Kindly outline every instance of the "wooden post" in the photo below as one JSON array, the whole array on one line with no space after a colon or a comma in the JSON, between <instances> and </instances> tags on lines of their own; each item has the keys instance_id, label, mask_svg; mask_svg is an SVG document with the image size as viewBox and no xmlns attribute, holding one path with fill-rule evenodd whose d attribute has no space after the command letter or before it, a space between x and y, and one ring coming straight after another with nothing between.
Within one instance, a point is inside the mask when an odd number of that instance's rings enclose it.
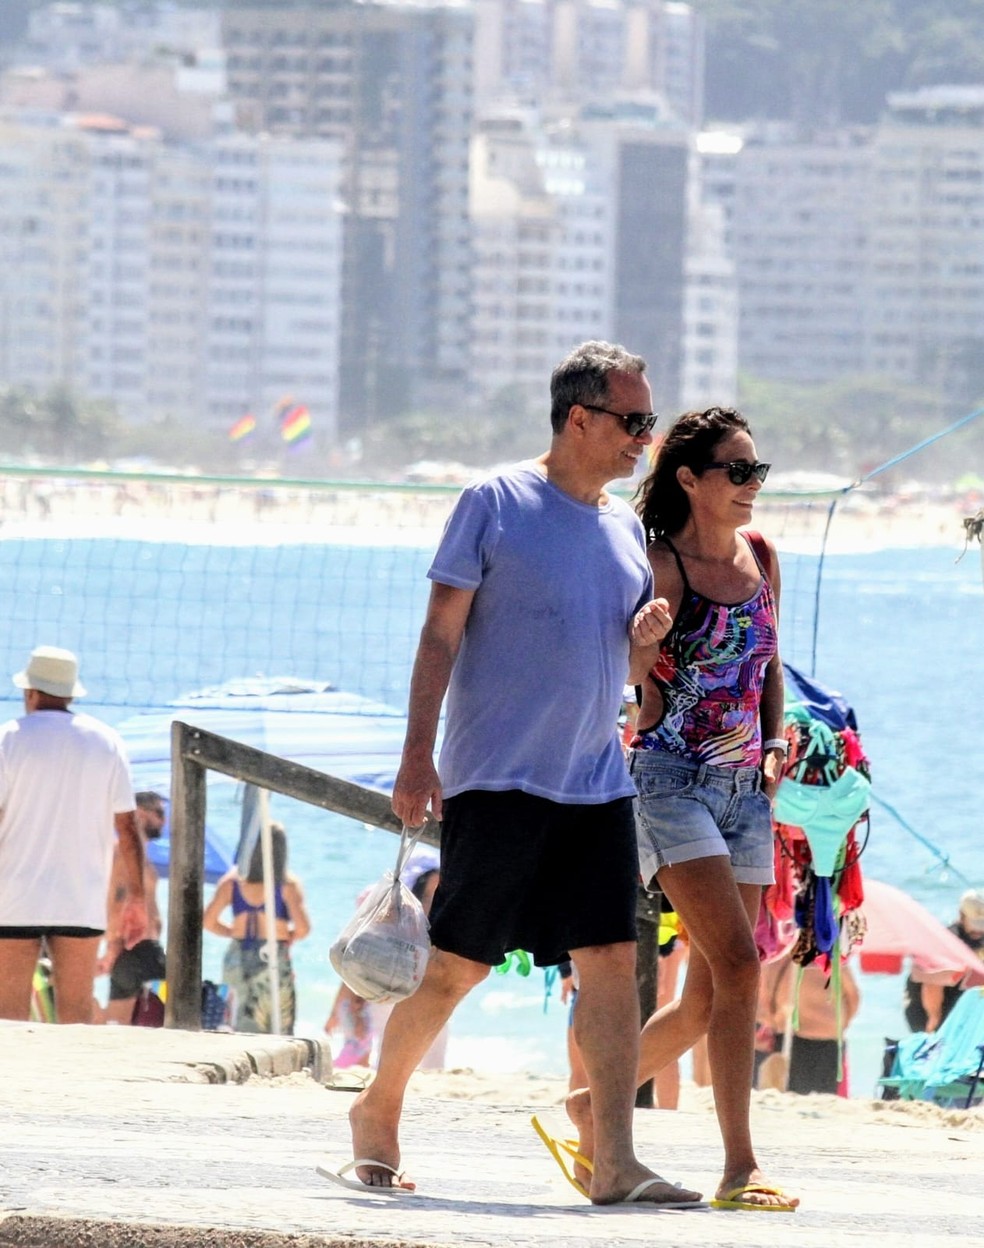
<instances>
[{"instance_id":1,"label":"wooden post","mask_svg":"<svg viewBox=\"0 0 984 1248\"><path fill-rule=\"evenodd\" d=\"M172 724L172 785L171 789L168 930L166 957L168 990L165 1011L165 1027L193 1030L201 1029L202 956L203 936L202 928L206 805L206 773L204 765L188 752L188 738L194 730L179 722Z\"/></svg>"},{"instance_id":2,"label":"wooden post","mask_svg":"<svg viewBox=\"0 0 984 1248\"><path fill-rule=\"evenodd\" d=\"M637 908L638 937L637 954L637 982L641 1019L643 1026L655 1010L658 986L658 934L661 896L660 892L648 893L640 887ZM654 1104L654 1087L652 1079L637 1088L635 1104L639 1108L652 1108Z\"/></svg>"}]
</instances>

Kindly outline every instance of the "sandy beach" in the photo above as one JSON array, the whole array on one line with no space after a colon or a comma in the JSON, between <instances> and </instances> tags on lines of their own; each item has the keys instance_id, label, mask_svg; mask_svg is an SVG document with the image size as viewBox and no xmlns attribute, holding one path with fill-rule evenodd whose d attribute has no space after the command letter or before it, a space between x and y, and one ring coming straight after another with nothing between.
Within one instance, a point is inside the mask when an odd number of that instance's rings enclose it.
<instances>
[{"instance_id":1,"label":"sandy beach","mask_svg":"<svg viewBox=\"0 0 984 1248\"><path fill-rule=\"evenodd\" d=\"M317 488L269 480L231 484L145 477L122 480L55 478L8 478L0 484L0 538L76 537L260 546L317 541L357 545L376 544L383 532L389 545L434 546L459 489L388 483L327 482ZM964 545L964 523L984 502L977 494L941 499L928 492L892 495L860 490L844 495L760 494L754 522L786 552L819 553L825 542L828 553L851 553L882 549ZM828 512L836 502L828 530Z\"/></svg>"},{"instance_id":2,"label":"sandy beach","mask_svg":"<svg viewBox=\"0 0 984 1248\"><path fill-rule=\"evenodd\" d=\"M758 1248L778 1242L798 1248L977 1248L984 1211L984 1122L979 1111L964 1115L925 1107L763 1093L754 1095L752 1118L759 1160L773 1179L803 1198L796 1215L754 1216L709 1210L667 1213L630 1206L593 1207L569 1186L529 1126L533 1112L557 1135L567 1134L561 1080L455 1071L414 1076L405 1105L401 1135L405 1164L419 1186L415 1196L399 1200L345 1190L316 1176L316 1165L338 1166L351 1157L347 1114L357 1082L350 1070L323 1084L295 1062L302 1043L271 1038L101 1027L45 1027L0 1022L5 1130L0 1135L0 1245L10 1248L214 1248L363 1248L401 1245L479 1248L611 1248L665 1241L675 1248ZM720 1177L721 1140L707 1094L687 1091L681 1111L637 1110L635 1133L638 1154L669 1177L709 1192Z\"/></svg>"},{"instance_id":3,"label":"sandy beach","mask_svg":"<svg viewBox=\"0 0 984 1248\"><path fill-rule=\"evenodd\" d=\"M806 1097L770 1090L752 1092L754 1113L787 1118L792 1123L805 1117L830 1119L832 1131L850 1133L852 1123L882 1124L984 1132L984 1104L970 1109L946 1109L925 1101L883 1101L857 1097L847 1098L814 1094ZM565 1080L532 1074L501 1074L459 1069L442 1071L418 1071L412 1077L410 1086L412 1094L451 1100L464 1100L490 1104L501 1104L516 1100L536 1106L555 1106L562 1118L566 1086ZM681 1088L679 1113L686 1115L714 1115L712 1091L684 1081ZM370 1072L362 1067L335 1073L335 1082L353 1084L368 1079ZM661 1119L667 1117L667 1111L655 1111ZM644 1117L650 1111L638 1111Z\"/></svg>"}]
</instances>

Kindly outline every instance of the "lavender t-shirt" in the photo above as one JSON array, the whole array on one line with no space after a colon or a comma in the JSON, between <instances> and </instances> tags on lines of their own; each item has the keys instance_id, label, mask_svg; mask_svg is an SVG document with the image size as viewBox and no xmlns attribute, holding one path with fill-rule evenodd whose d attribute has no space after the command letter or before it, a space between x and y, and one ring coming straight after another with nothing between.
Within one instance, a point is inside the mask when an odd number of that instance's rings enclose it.
<instances>
[{"instance_id":1,"label":"lavender t-shirt","mask_svg":"<svg viewBox=\"0 0 984 1248\"><path fill-rule=\"evenodd\" d=\"M632 615L651 597L652 583L641 525L625 502L611 496L603 507L582 504L546 480L534 465L526 462L467 486L450 517L428 576L439 583L476 592L448 689L446 724L438 768L445 797L467 790L519 790L564 803L600 803L635 794L617 737L617 719L628 668L628 629Z\"/></svg>"}]
</instances>

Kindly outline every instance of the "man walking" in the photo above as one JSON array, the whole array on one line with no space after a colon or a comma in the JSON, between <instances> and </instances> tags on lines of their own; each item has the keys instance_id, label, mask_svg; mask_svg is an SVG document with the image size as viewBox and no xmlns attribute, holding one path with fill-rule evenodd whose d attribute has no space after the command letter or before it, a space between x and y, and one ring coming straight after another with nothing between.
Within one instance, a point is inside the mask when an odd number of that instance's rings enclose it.
<instances>
[{"instance_id":1,"label":"man walking","mask_svg":"<svg viewBox=\"0 0 984 1248\"><path fill-rule=\"evenodd\" d=\"M73 713L69 704L86 692L78 679L78 661L73 653L56 647L42 646L33 650L26 668L12 679L24 693L25 715L0 727L0 1018L25 1020L29 1017L34 969L44 940L51 958L57 1022L64 1023L92 1022L93 986L99 943L106 927L107 897L115 834L119 842L127 894L120 917L124 942L128 947L144 936L147 921L143 877L143 848L134 815L134 800L123 743L116 732L89 715Z\"/></svg>"},{"instance_id":2,"label":"man walking","mask_svg":"<svg viewBox=\"0 0 984 1248\"><path fill-rule=\"evenodd\" d=\"M529 950L538 965L554 965L570 954L581 983L574 1028L592 1088L597 1146L589 1195L596 1204L634 1200L659 1205L692 1201L697 1195L656 1177L635 1158L631 1130L640 1021L635 980L637 861L631 796L635 791L623 760L616 726L632 645L650 646L670 628L665 601L650 602L652 583L640 524L626 504L605 491L607 481L630 477L652 439L651 395L643 359L609 343L587 342L558 365L551 379L551 444L547 453L466 487L450 518L429 573L432 590L412 677L407 736L392 799L393 810L408 827L423 823L427 809L443 821L440 881L430 914L433 951L424 982L414 995L396 1006L384 1033L376 1078L352 1105L355 1182L374 1188L413 1188L400 1169L399 1122L408 1077L457 1004L513 948ZM447 717L438 775L432 758L440 712L447 692Z\"/></svg>"}]
</instances>

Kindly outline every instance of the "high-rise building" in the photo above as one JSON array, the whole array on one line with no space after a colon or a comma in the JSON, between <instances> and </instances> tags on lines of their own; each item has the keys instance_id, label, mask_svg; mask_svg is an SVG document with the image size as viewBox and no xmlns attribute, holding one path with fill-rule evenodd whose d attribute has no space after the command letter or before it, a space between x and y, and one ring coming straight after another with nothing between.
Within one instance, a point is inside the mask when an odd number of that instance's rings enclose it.
<instances>
[{"instance_id":1,"label":"high-rise building","mask_svg":"<svg viewBox=\"0 0 984 1248\"><path fill-rule=\"evenodd\" d=\"M626 94L660 98L680 121L699 126L703 109L704 21L691 5L663 0L474 0L476 19L475 60L475 98L478 111L505 102L536 106L580 106Z\"/></svg>"},{"instance_id":2,"label":"high-rise building","mask_svg":"<svg viewBox=\"0 0 984 1248\"><path fill-rule=\"evenodd\" d=\"M750 136L736 154L732 234L739 289L740 317L739 356L741 369L757 377L815 383L866 371L866 290L869 249L871 150L864 132L840 131L807 143L794 140L781 131Z\"/></svg>"},{"instance_id":3,"label":"high-rise building","mask_svg":"<svg viewBox=\"0 0 984 1248\"><path fill-rule=\"evenodd\" d=\"M114 402L128 422L162 420L224 428L247 411L263 414L286 395L308 407L315 428L330 440L337 425L341 220L338 202L340 152L333 141L237 136L190 145L165 143L158 131L103 116L34 114L0 116L0 384L45 388L59 383Z\"/></svg>"},{"instance_id":4,"label":"high-rise building","mask_svg":"<svg viewBox=\"0 0 984 1248\"><path fill-rule=\"evenodd\" d=\"M984 394L984 88L977 86L941 86L890 95L885 115L876 128L869 153L871 176L868 219L867 364L869 371L934 389L956 406L975 406Z\"/></svg>"},{"instance_id":5,"label":"high-rise building","mask_svg":"<svg viewBox=\"0 0 984 1248\"><path fill-rule=\"evenodd\" d=\"M530 396L543 397L545 380L559 360L579 341L611 335L611 195L599 180L589 150L568 128L544 128L535 116L503 112L481 123L473 145L471 210L475 234L475 269L473 382L485 396L514 385L522 387Z\"/></svg>"},{"instance_id":6,"label":"high-rise building","mask_svg":"<svg viewBox=\"0 0 984 1248\"><path fill-rule=\"evenodd\" d=\"M241 127L272 134L336 138L344 147L342 197L345 219L342 313L341 418L344 426L355 431L387 415L419 405L445 403L467 386L471 321L471 241L468 217L468 160L472 107L472 11L464 6L338 2L273 8L238 6L222 14L229 86Z\"/></svg>"},{"instance_id":7,"label":"high-rise building","mask_svg":"<svg viewBox=\"0 0 984 1248\"><path fill-rule=\"evenodd\" d=\"M612 331L618 341L647 358L649 378L656 404L667 412L679 406L682 382L685 270L696 165L692 133L662 108L616 102L586 110L580 124L612 201Z\"/></svg>"}]
</instances>

